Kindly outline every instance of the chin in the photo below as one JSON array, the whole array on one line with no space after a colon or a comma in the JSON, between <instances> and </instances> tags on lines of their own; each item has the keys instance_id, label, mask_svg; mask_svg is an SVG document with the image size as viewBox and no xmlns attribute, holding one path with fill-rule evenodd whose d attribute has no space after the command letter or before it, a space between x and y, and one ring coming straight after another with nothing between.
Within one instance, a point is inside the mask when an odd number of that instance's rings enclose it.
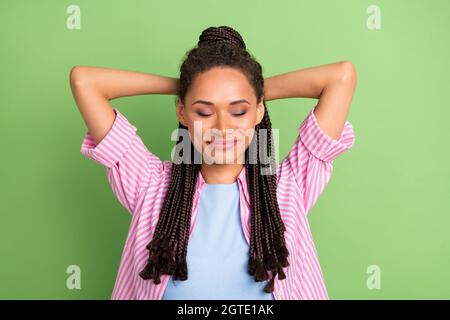
<instances>
[{"instance_id":1,"label":"chin","mask_svg":"<svg viewBox=\"0 0 450 320\"><path fill-rule=\"evenodd\" d=\"M198 145L195 145L195 149L202 154L202 163L211 164L245 164L244 158L245 150L245 145L244 147L244 151L237 145L228 149L214 148L207 142L203 142L201 146L201 153ZM243 159L240 162L239 159ZM237 151L239 153L236 155Z\"/></svg>"},{"instance_id":2,"label":"chin","mask_svg":"<svg viewBox=\"0 0 450 320\"><path fill-rule=\"evenodd\" d=\"M239 162L238 160L239 160L241 155L236 156L235 154L235 150L215 150L212 152L204 152L203 157L203 162L207 164L244 164L244 161Z\"/></svg>"}]
</instances>

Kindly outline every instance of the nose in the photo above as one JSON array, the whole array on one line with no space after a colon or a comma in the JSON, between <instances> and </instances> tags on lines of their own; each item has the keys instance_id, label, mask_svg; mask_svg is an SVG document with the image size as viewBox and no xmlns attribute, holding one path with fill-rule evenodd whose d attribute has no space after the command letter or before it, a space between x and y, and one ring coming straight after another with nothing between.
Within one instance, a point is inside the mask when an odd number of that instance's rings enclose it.
<instances>
[{"instance_id":1,"label":"nose","mask_svg":"<svg viewBox=\"0 0 450 320\"><path fill-rule=\"evenodd\" d=\"M226 139L228 134L229 135L230 135L230 129L232 129L228 127L228 123L226 118L224 115L220 115L217 117L217 121L215 127L219 132L216 132L216 134L219 134L220 131L221 136L218 138L222 139ZM227 132L228 129L228 133Z\"/></svg>"}]
</instances>

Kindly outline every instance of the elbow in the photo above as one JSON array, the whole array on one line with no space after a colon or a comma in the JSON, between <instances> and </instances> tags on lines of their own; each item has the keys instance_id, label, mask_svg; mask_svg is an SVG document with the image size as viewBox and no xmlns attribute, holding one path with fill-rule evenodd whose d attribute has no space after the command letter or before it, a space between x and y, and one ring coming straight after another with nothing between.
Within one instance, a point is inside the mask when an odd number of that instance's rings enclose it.
<instances>
[{"instance_id":1,"label":"elbow","mask_svg":"<svg viewBox=\"0 0 450 320\"><path fill-rule=\"evenodd\" d=\"M86 76L85 67L79 65L75 65L77 66L72 67L70 71L69 77L70 83L72 87L78 87L84 85L86 82Z\"/></svg>"},{"instance_id":2,"label":"elbow","mask_svg":"<svg viewBox=\"0 0 450 320\"><path fill-rule=\"evenodd\" d=\"M356 69L354 65L351 61L342 61L337 64L336 80L339 81L337 82L356 84L357 78L357 74Z\"/></svg>"}]
</instances>

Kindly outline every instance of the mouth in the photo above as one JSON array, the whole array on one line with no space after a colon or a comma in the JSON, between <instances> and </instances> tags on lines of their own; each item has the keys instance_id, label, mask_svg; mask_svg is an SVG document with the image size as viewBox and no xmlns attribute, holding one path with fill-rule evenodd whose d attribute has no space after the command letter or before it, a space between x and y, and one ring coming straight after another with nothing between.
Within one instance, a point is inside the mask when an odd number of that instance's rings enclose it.
<instances>
[{"instance_id":1,"label":"mouth","mask_svg":"<svg viewBox=\"0 0 450 320\"><path fill-rule=\"evenodd\" d=\"M237 139L232 139L234 140L220 140L208 141L206 142L207 144L219 149L228 149L232 147L237 143Z\"/></svg>"}]
</instances>

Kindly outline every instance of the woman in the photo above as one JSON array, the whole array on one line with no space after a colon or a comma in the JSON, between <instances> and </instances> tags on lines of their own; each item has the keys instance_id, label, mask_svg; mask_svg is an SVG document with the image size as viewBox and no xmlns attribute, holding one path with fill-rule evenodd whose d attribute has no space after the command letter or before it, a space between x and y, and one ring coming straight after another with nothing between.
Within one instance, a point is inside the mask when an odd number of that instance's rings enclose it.
<instances>
[{"instance_id":1,"label":"woman","mask_svg":"<svg viewBox=\"0 0 450 320\"><path fill-rule=\"evenodd\" d=\"M334 159L354 144L353 126L346 120L356 85L356 74L353 63L346 61L293 71L264 79L261 66L249 53L240 34L229 26L207 28L200 35L198 45L187 53L181 66L179 79L153 74L103 68L75 66L70 75L72 92L81 114L89 130L82 143L81 153L107 167L108 182L121 203L133 216L111 299L329 299L307 219L307 215L330 179ZM173 161L162 161L145 146L134 127L109 101L115 98L141 94L177 94L176 115L179 121L177 146L187 139L190 147L174 153ZM299 126L297 139L282 162L274 166L273 137L266 101L292 97L318 98L318 103Z\"/></svg>"}]
</instances>

